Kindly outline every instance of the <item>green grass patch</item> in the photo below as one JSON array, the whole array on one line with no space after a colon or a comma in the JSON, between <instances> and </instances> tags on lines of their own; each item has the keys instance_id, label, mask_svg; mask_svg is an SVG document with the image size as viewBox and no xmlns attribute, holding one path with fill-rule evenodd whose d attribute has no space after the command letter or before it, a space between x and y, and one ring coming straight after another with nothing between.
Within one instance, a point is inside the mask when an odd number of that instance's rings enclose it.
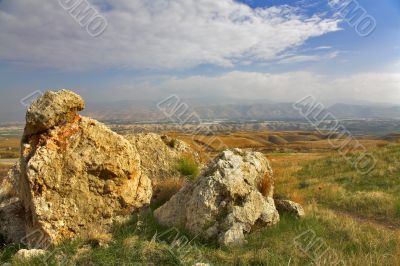
<instances>
[{"instance_id":1,"label":"green grass patch","mask_svg":"<svg viewBox=\"0 0 400 266\"><path fill-rule=\"evenodd\" d=\"M185 176L189 178L189 179L193 179L197 177L199 175L200 171L200 169L198 165L193 159L187 158L180 158L177 163L176 168L182 176Z\"/></svg>"}]
</instances>

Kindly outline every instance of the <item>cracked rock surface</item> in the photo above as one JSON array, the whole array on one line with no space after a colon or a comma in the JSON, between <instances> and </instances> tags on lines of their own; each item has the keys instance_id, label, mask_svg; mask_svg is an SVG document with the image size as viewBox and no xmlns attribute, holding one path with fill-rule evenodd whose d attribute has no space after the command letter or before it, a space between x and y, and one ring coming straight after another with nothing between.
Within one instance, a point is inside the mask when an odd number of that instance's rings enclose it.
<instances>
[{"instance_id":1,"label":"cracked rock surface","mask_svg":"<svg viewBox=\"0 0 400 266\"><path fill-rule=\"evenodd\" d=\"M23 212L22 216L26 233L26 242L36 248L42 248L86 233L91 230L108 230L115 218L128 215L134 210L150 203L152 193L151 180L140 171L140 157L135 147L130 144L125 138L115 133L98 121L78 115L77 111L83 110L84 102L80 96L68 90L63 90L55 92L48 92L34 102L27 112L26 117L26 125L22 140L21 149L20 166L18 170L18 186L13 186L16 193L16 198ZM13 232L6 232L9 237Z\"/></svg>"},{"instance_id":2,"label":"cracked rock surface","mask_svg":"<svg viewBox=\"0 0 400 266\"><path fill-rule=\"evenodd\" d=\"M166 136L153 133L144 133L125 136L137 150L141 158L141 166L142 172L148 176L152 180L162 181L172 177L180 176L176 166L178 160L187 157L192 158L196 163L200 164L199 155L188 145L183 141Z\"/></svg>"},{"instance_id":3,"label":"cracked rock surface","mask_svg":"<svg viewBox=\"0 0 400 266\"><path fill-rule=\"evenodd\" d=\"M254 225L273 225L279 221L279 215L276 209L273 198L273 173L268 161L262 153L244 151L237 149L224 151L211 162L196 181L185 186L166 203L154 212L155 216L162 225L183 227L195 235L199 235L205 239L218 241L220 245L232 245L244 243L244 234L250 232Z\"/></svg>"}]
</instances>

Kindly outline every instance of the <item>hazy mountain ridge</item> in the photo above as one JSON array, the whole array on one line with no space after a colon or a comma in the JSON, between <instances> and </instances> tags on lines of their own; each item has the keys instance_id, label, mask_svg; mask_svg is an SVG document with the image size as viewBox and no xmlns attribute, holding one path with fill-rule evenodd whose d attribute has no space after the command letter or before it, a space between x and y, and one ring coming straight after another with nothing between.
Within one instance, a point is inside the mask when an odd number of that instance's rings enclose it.
<instances>
[{"instance_id":1,"label":"hazy mountain ridge","mask_svg":"<svg viewBox=\"0 0 400 266\"><path fill-rule=\"evenodd\" d=\"M220 119L227 120L300 120L305 119L298 111L294 109L292 103L280 103L268 102L251 104L251 103L242 104L238 103L224 103L218 104L212 103L208 104L196 102L181 101L188 104L188 109L185 114L189 115L195 112L202 120L216 120ZM123 104L114 104L94 105L88 106L88 114L100 120L148 121L168 121L168 117L161 111L157 107L157 102L149 102L138 104L130 104L126 102ZM362 105L338 103L326 108L339 119L400 119L400 106L380 105Z\"/></svg>"},{"instance_id":2,"label":"hazy mountain ridge","mask_svg":"<svg viewBox=\"0 0 400 266\"><path fill-rule=\"evenodd\" d=\"M212 99L206 98L198 99L182 99L179 103L187 104L188 108L185 114L189 115L195 112L202 120L243 120L247 121L254 120L303 120L304 118L298 111L293 108L293 103L281 103L265 100L250 100L226 99L216 98ZM163 112L158 109L157 104L162 100L125 100L114 102L91 102L87 103L86 111L83 112L84 114L102 121L119 120L127 122L153 122L170 121ZM326 109L340 119L400 119L400 105L380 104L367 103L363 104L336 103ZM23 109L18 112L2 112L1 123L15 121L24 122Z\"/></svg>"},{"instance_id":3,"label":"hazy mountain ridge","mask_svg":"<svg viewBox=\"0 0 400 266\"><path fill-rule=\"evenodd\" d=\"M396 119L400 119L400 106L375 106L361 105L339 104L335 104L328 109L338 117L343 118L380 118L385 119L389 118Z\"/></svg>"}]
</instances>

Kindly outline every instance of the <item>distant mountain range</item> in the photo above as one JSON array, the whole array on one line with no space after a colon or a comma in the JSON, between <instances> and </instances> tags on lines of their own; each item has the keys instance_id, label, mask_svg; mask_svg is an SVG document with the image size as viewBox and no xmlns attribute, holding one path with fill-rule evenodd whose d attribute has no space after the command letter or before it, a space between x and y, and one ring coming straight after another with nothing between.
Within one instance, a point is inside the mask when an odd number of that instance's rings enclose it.
<instances>
[{"instance_id":1,"label":"distant mountain range","mask_svg":"<svg viewBox=\"0 0 400 266\"><path fill-rule=\"evenodd\" d=\"M201 119L206 121L213 120L247 121L254 120L260 121L269 120L303 120L304 118L293 108L292 103L280 103L264 100L255 101L251 100L213 99L185 99L179 102L188 105L187 114L196 113ZM157 101L127 101L88 103L83 114L104 121L139 122L156 122L169 121L165 114L157 108ZM356 104L349 104L337 103L326 109L332 113L339 119L400 119L400 105ZM0 118L0 122L18 121L23 122L24 118L23 110L16 112L1 112Z\"/></svg>"},{"instance_id":2,"label":"distant mountain range","mask_svg":"<svg viewBox=\"0 0 400 266\"><path fill-rule=\"evenodd\" d=\"M335 104L328 109L339 118L366 118L387 119L400 119L400 106L375 106L361 105L339 104Z\"/></svg>"},{"instance_id":3,"label":"distant mountain range","mask_svg":"<svg viewBox=\"0 0 400 266\"><path fill-rule=\"evenodd\" d=\"M232 103L228 102L222 103L201 103L189 100L181 102L187 104L188 108L185 114L191 114L194 112L203 120L258 120L303 120L304 118L293 107L292 103L275 103L271 102L241 103ZM89 104L86 110L86 114L100 120L142 121L168 121L168 117L161 111L157 107L157 102L144 102L136 103L125 101L116 103ZM400 106L372 105L358 105L337 103L326 109L340 119L400 119Z\"/></svg>"}]
</instances>

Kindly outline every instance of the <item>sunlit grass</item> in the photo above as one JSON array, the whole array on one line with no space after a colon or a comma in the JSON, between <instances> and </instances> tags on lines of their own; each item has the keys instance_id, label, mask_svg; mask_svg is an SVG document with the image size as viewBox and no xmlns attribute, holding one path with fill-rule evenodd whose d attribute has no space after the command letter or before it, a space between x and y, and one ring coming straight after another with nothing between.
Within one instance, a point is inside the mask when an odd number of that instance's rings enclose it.
<instances>
[{"instance_id":1,"label":"sunlit grass","mask_svg":"<svg viewBox=\"0 0 400 266\"><path fill-rule=\"evenodd\" d=\"M56 265L58 257L68 257L75 265L193 265L193 262L209 262L213 265L312 265L318 263L312 250L305 252L295 244L296 237L310 229L315 234L316 238L348 265L400 265L400 179L400 145L384 145L370 140L368 148L377 160L375 168L366 175L357 172L341 155L329 148L323 149L325 140L295 143L290 145L296 145L305 152L271 152L267 154L274 171L276 195L302 203L306 210L306 218L299 220L282 214L280 223L272 227L255 229L252 233L246 236L247 244L241 247L220 248L211 243L203 242L179 228L179 233L189 239L198 252L189 252L185 260L180 259L184 254L171 252L172 241L160 241L157 236L169 229L158 224L150 212L132 216L130 220L115 226L112 232L112 239L107 246L100 247L87 239L68 241L58 247L49 260L49 265ZM169 199L186 182L184 178L178 178L164 181L156 185L162 193L152 205L153 210ZM2 262L9 261L12 255L18 249L14 246L8 246L1 258ZM194 172L185 161L183 176ZM263 141L267 133L257 133L253 140ZM236 140L247 137L251 134L240 133L235 135ZM37 258L31 265L40 265Z\"/></svg>"},{"instance_id":2,"label":"sunlit grass","mask_svg":"<svg viewBox=\"0 0 400 266\"><path fill-rule=\"evenodd\" d=\"M150 214L135 215L131 220L115 226L112 233L113 239L107 246L99 247L83 239L67 242L49 252L53 252L48 261L50 265L55 265L60 258L67 258L77 265L191 265L195 262L208 262L214 265L308 265L318 262L318 256L328 249L334 253L348 265L398 265L399 260L399 236L397 232L367 224L360 224L347 217L340 217L331 211L323 209L311 205L306 210L308 214L305 219L299 220L288 216L282 215L280 223L274 227L258 229L246 237L247 244L241 247L219 248L213 244L201 242L183 230L177 229L171 231L167 228L159 225ZM191 242L178 248L173 236L186 237ZM308 231L312 232L316 237L305 242L298 239L299 235ZM308 249L306 245L312 243L323 244L323 250ZM9 248L7 258L17 249ZM164 237L165 232L172 232L170 237ZM31 265L40 265L37 258ZM185 252L191 248L192 252Z\"/></svg>"},{"instance_id":3,"label":"sunlit grass","mask_svg":"<svg viewBox=\"0 0 400 266\"><path fill-rule=\"evenodd\" d=\"M377 221L394 225L396 224L400 225L399 219L400 171L400 165L397 158L400 158L400 145L389 145L371 150L373 155L377 161L375 168L367 174L363 174L359 172L344 158L337 153L327 153L324 158L314 159L305 159L303 155L302 160L291 160L289 157L287 161L277 160L272 159L277 181L277 192L288 197L292 197L302 198L304 203L315 201L319 204L336 210L341 211L361 217L373 219ZM293 157L299 157L299 156L293 153Z\"/></svg>"}]
</instances>

